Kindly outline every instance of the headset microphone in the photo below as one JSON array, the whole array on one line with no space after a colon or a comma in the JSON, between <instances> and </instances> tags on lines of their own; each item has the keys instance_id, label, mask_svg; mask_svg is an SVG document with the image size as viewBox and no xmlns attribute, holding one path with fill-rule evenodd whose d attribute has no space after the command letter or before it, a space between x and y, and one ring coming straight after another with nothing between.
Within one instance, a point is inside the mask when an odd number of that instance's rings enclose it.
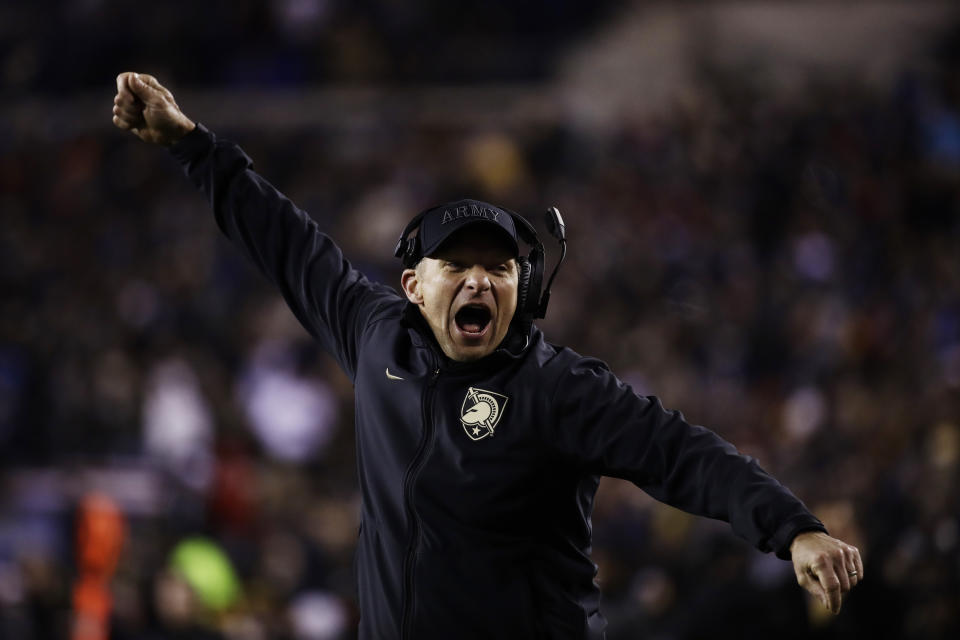
<instances>
[{"instance_id":1,"label":"headset microphone","mask_svg":"<svg viewBox=\"0 0 960 640\"><path fill-rule=\"evenodd\" d=\"M557 239L560 244L561 250L560 256L549 279L544 292L541 298L535 318L544 318L550 297L550 291L554 280L565 257L566 251L565 225L562 217L557 207L549 207L545 217L548 232Z\"/></svg>"},{"instance_id":2,"label":"headset microphone","mask_svg":"<svg viewBox=\"0 0 960 640\"><path fill-rule=\"evenodd\" d=\"M553 206L548 209L546 215L546 222L549 233L559 240L565 243L565 227L563 219L557 207Z\"/></svg>"}]
</instances>

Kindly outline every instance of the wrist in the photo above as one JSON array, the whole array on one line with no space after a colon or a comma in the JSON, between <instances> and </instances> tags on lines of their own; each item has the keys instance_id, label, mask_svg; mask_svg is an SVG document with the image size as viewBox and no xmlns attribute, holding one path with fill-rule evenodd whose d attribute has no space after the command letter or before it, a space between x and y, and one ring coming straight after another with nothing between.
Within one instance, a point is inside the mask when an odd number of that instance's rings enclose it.
<instances>
[{"instance_id":1,"label":"wrist","mask_svg":"<svg viewBox=\"0 0 960 640\"><path fill-rule=\"evenodd\" d=\"M183 115L172 129L171 133L166 142L165 146L169 147L175 144L181 140L187 135L196 129L196 124L191 120Z\"/></svg>"},{"instance_id":2,"label":"wrist","mask_svg":"<svg viewBox=\"0 0 960 640\"><path fill-rule=\"evenodd\" d=\"M790 553L793 555L794 549L798 542L801 542L805 539L815 536L823 534L824 535L822 531L814 530L805 530L807 531L802 531L795 535L789 546Z\"/></svg>"}]
</instances>

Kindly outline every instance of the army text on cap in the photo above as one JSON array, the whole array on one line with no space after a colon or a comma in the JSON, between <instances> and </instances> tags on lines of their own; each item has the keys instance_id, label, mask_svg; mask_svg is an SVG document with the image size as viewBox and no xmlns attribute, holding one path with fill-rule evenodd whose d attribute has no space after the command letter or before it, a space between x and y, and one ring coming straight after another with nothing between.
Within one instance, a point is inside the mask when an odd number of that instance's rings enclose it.
<instances>
[{"instance_id":1,"label":"army text on cap","mask_svg":"<svg viewBox=\"0 0 960 640\"><path fill-rule=\"evenodd\" d=\"M496 222L501 212L487 207L471 204L456 207L452 209L446 209L443 214L441 225L456 219L471 217L481 217L491 219Z\"/></svg>"}]
</instances>

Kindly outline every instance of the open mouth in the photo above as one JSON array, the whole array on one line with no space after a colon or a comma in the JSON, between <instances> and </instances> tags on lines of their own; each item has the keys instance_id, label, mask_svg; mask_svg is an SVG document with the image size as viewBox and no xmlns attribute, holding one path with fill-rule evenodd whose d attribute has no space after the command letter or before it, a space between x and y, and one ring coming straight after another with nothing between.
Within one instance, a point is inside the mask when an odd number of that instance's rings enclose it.
<instances>
[{"instance_id":1,"label":"open mouth","mask_svg":"<svg viewBox=\"0 0 960 640\"><path fill-rule=\"evenodd\" d=\"M455 321L460 331L469 336L478 336L482 335L489 324L491 319L491 314L488 308L481 305L467 305L460 309L455 316Z\"/></svg>"}]
</instances>

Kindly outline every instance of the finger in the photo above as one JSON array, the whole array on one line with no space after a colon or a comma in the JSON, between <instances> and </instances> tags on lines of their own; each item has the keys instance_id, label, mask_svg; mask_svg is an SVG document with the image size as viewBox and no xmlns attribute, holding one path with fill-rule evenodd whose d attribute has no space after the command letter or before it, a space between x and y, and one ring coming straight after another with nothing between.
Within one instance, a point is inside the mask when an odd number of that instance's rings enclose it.
<instances>
[{"instance_id":1,"label":"finger","mask_svg":"<svg viewBox=\"0 0 960 640\"><path fill-rule=\"evenodd\" d=\"M141 112L141 109L137 109L133 107L127 107L116 103L113 107L113 114L120 116L126 116L132 118Z\"/></svg>"},{"instance_id":2,"label":"finger","mask_svg":"<svg viewBox=\"0 0 960 640\"><path fill-rule=\"evenodd\" d=\"M153 89L162 96L168 100L173 101L173 94L157 80L154 76L147 74L139 74L139 78L148 86Z\"/></svg>"},{"instance_id":3,"label":"finger","mask_svg":"<svg viewBox=\"0 0 960 640\"><path fill-rule=\"evenodd\" d=\"M129 119L138 119L142 117L142 108L131 107L127 107L119 105L114 105L113 110L113 114Z\"/></svg>"},{"instance_id":4,"label":"finger","mask_svg":"<svg viewBox=\"0 0 960 640\"><path fill-rule=\"evenodd\" d=\"M826 595L811 569L807 572L796 572L798 584L818 600L824 608L828 608L828 603Z\"/></svg>"},{"instance_id":5,"label":"finger","mask_svg":"<svg viewBox=\"0 0 960 640\"><path fill-rule=\"evenodd\" d=\"M145 124L142 119L134 119L128 118L118 115L113 115L113 123L119 128L123 130L128 130L143 127Z\"/></svg>"},{"instance_id":6,"label":"finger","mask_svg":"<svg viewBox=\"0 0 960 640\"><path fill-rule=\"evenodd\" d=\"M138 74L139 79L152 88L162 93L166 91L165 87L163 87L155 77L150 74Z\"/></svg>"},{"instance_id":7,"label":"finger","mask_svg":"<svg viewBox=\"0 0 960 640\"><path fill-rule=\"evenodd\" d=\"M122 97L127 96L133 96L130 86L130 79L134 74L134 72L124 72L119 74L116 79L117 87L117 94Z\"/></svg>"},{"instance_id":8,"label":"finger","mask_svg":"<svg viewBox=\"0 0 960 640\"><path fill-rule=\"evenodd\" d=\"M117 94L114 99L114 104L130 107L137 106L142 106L143 103L130 91L126 91L122 94Z\"/></svg>"},{"instance_id":9,"label":"finger","mask_svg":"<svg viewBox=\"0 0 960 640\"><path fill-rule=\"evenodd\" d=\"M844 558L843 563L843 571L847 576L851 589L859 583L860 575L855 558L855 549L852 547L845 547L843 553Z\"/></svg>"},{"instance_id":10,"label":"finger","mask_svg":"<svg viewBox=\"0 0 960 640\"><path fill-rule=\"evenodd\" d=\"M855 547L851 547L851 555L853 559L854 568L858 573L858 582L863 580L864 574L864 569L861 556L859 549Z\"/></svg>"},{"instance_id":11,"label":"finger","mask_svg":"<svg viewBox=\"0 0 960 640\"><path fill-rule=\"evenodd\" d=\"M852 570L846 560L844 552L840 551L832 566L833 571L839 582L841 593L847 593L852 588L850 571Z\"/></svg>"},{"instance_id":12,"label":"finger","mask_svg":"<svg viewBox=\"0 0 960 640\"><path fill-rule=\"evenodd\" d=\"M833 613L838 613L841 605L841 583L835 571L829 566L824 566L816 574L824 593L827 609Z\"/></svg>"},{"instance_id":13,"label":"finger","mask_svg":"<svg viewBox=\"0 0 960 640\"><path fill-rule=\"evenodd\" d=\"M131 123L123 119L116 115L114 115L112 119L113 124L117 127L122 130L130 130L132 127Z\"/></svg>"},{"instance_id":14,"label":"finger","mask_svg":"<svg viewBox=\"0 0 960 640\"><path fill-rule=\"evenodd\" d=\"M128 111L120 108L117 106L113 106L113 113L114 123L121 122L125 125L124 129L144 125L144 120L143 115L141 110Z\"/></svg>"}]
</instances>

